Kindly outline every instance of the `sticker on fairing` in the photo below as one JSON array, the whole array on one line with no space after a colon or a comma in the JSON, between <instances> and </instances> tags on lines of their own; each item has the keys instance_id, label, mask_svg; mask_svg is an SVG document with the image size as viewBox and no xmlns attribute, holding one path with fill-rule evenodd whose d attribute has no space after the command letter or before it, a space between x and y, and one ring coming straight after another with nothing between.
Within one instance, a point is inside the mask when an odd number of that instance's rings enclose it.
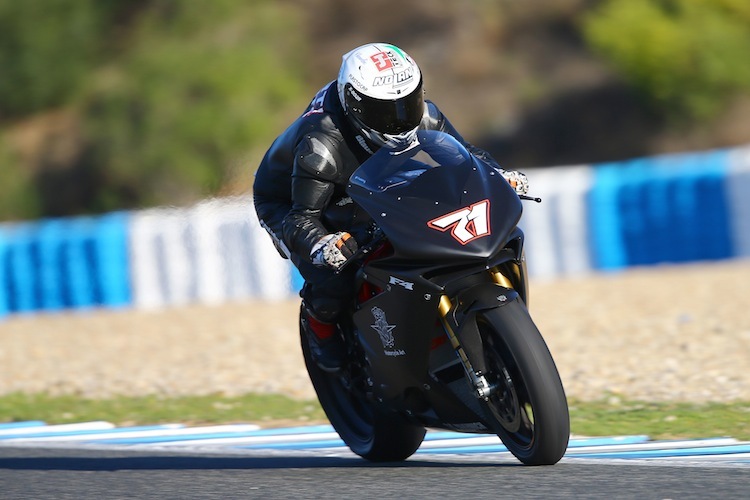
<instances>
[{"instance_id":1,"label":"sticker on fairing","mask_svg":"<svg viewBox=\"0 0 750 500\"><path fill-rule=\"evenodd\" d=\"M452 212L436 218L426 224L431 228L443 232L449 230L452 237L461 244L464 245L474 240L491 234L489 218L490 208L490 201L486 199L469 206Z\"/></svg>"},{"instance_id":2,"label":"sticker on fairing","mask_svg":"<svg viewBox=\"0 0 750 500\"><path fill-rule=\"evenodd\" d=\"M370 325L378 334L383 345L385 356L402 356L406 354L403 350L395 348L395 338L392 332L396 327L396 325L390 325L387 320L385 312L378 307L373 307L371 311L375 320L374 324Z\"/></svg>"}]
</instances>

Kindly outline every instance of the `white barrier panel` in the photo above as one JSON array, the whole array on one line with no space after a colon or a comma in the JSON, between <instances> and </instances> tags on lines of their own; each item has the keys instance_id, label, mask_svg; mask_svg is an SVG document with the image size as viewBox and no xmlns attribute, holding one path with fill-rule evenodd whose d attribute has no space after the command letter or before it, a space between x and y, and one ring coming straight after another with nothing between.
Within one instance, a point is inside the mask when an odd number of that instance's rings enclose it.
<instances>
[{"instance_id":1,"label":"white barrier panel","mask_svg":"<svg viewBox=\"0 0 750 500\"><path fill-rule=\"evenodd\" d=\"M196 253L202 257L197 262L196 274L200 277L200 284L196 290L197 298L200 302L211 304L221 303L225 297L225 289L223 281L223 262L221 256L221 243L217 235L217 223L221 217L216 215L221 202L218 200L210 200L199 204L190 211L190 218L193 230L196 236L195 241Z\"/></svg>"},{"instance_id":2,"label":"white barrier panel","mask_svg":"<svg viewBox=\"0 0 750 500\"><path fill-rule=\"evenodd\" d=\"M135 307L149 309L194 302L217 303L249 297L272 300L287 298L291 295L291 264L279 256L266 233L259 225L249 196L208 200L188 209L161 208L134 213L131 223L130 249L132 262L133 302Z\"/></svg>"},{"instance_id":3,"label":"white barrier panel","mask_svg":"<svg viewBox=\"0 0 750 500\"><path fill-rule=\"evenodd\" d=\"M165 270L161 266L158 258L155 241L159 233L159 223L164 217L164 210L157 209L133 213L130 224L130 252L133 305L138 308L158 308L165 305L165 286L162 277Z\"/></svg>"},{"instance_id":4,"label":"white barrier panel","mask_svg":"<svg viewBox=\"0 0 750 500\"><path fill-rule=\"evenodd\" d=\"M266 232L260 225L253 207L252 198L248 196L220 200L224 206L220 212L220 223L215 234L219 247L219 258L222 262L226 297L233 299L252 297L272 300L286 298L291 294L291 263L279 255Z\"/></svg>"},{"instance_id":5,"label":"white barrier panel","mask_svg":"<svg viewBox=\"0 0 750 500\"><path fill-rule=\"evenodd\" d=\"M750 257L750 146L732 151L729 156L729 168L726 182L732 230L733 234L734 252L734 257Z\"/></svg>"},{"instance_id":6,"label":"white barrier panel","mask_svg":"<svg viewBox=\"0 0 750 500\"><path fill-rule=\"evenodd\" d=\"M589 272L592 268L590 253L587 219L587 195L591 188L593 180L593 169L589 166L568 166L570 167L536 168L527 172L532 195L542 198L542 203L524 202L524 213L520 225L526 236L526 252L529 274L534 277L549 278L565 274L577 274Z\"/></svg>"}]
</instances>

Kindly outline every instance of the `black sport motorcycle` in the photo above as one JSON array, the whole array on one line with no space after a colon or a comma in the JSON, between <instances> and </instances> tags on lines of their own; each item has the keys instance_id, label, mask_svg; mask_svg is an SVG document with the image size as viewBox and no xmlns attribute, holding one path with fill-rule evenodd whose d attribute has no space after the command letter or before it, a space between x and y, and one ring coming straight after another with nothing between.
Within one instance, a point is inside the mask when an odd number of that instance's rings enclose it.
<instances>
[{"instance_id":1,"label":"black sport motorcycle","mask_svg":"<svg viewBox=\"0 0 750 500\"><path fill-rule=\"evenodd\" d=\"M420 447L428 427L472 433L496 433L511 453L526 465L556 464L566 452L569 436L569 413L563 386L550 352L528 312L527 279L523 250L524 235L517 225L522 213L521 199L496 170L472 155L450 135L437 131L419 131L417 145L404 151L381 149L358 168L350 178L347 194L371 217L371 241L363 245L347 265L356 265L356 291L350 314L340 321L338 330L347 344L348 361L337 373L322 371L313 360L303 333L302 346L307 369L323 409L340 437L353 452L370 461L395 461L407 459Z\"/></svg>"}]
</instances>

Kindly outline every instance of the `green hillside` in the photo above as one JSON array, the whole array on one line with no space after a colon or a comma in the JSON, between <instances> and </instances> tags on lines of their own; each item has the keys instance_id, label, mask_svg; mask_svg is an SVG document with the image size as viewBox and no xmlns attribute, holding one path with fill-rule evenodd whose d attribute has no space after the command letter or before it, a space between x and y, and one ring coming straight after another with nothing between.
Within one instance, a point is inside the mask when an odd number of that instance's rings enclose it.
<instances>
[{"instance_id":1,"label":"green hillside","mask_svg":"<svg viewBox=\"0 0 750 500\"><path fill-rule=\"evenodd\" d=\"M343 52L368 41L390 41L406 48L424 68L427 93L469 140L488 149L508 168L602 161L672 151L732 146L750 142L750 124L745 117L750 109L750 8L745 0L571 0L363 3L329 0L0 0L0 221L94 213L164 204L183 205L208 196L248 192L254 169L271 141L303 108L319 87L334 78Z\"/></svg>"}]
</instances>

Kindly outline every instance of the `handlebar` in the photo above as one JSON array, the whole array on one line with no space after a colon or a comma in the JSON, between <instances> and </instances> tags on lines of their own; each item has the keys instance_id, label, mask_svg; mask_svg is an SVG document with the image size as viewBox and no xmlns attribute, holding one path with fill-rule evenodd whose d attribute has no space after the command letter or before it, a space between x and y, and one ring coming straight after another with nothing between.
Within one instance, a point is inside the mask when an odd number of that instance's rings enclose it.
<instances>
[{"instance_id":1,"label":"handlebar","mask_svg":"<svg viewBox=\"0 0 750 500\"><path fill-rule=\"evenodd\" d=\"M355 253L344 262L338 269L334 271L334 274L338 275L353 262L359 260L368 254L380 245L386 238L385 234L378 228L374 230L372 239L365 244L359 247Z\"/></svg>"},{"instance_id":2,"label":"handlebar","mask_svg":"<svg viewBox=\"0 0 750 500\"><path fill-rule=\"evenodd\" d=\"M538 197L533 197L525 195L519 195L519 197L522 201L523 200L533 201L537 203L541 203L542 201L542 199Z\"/></svg>"}]
</instances>

